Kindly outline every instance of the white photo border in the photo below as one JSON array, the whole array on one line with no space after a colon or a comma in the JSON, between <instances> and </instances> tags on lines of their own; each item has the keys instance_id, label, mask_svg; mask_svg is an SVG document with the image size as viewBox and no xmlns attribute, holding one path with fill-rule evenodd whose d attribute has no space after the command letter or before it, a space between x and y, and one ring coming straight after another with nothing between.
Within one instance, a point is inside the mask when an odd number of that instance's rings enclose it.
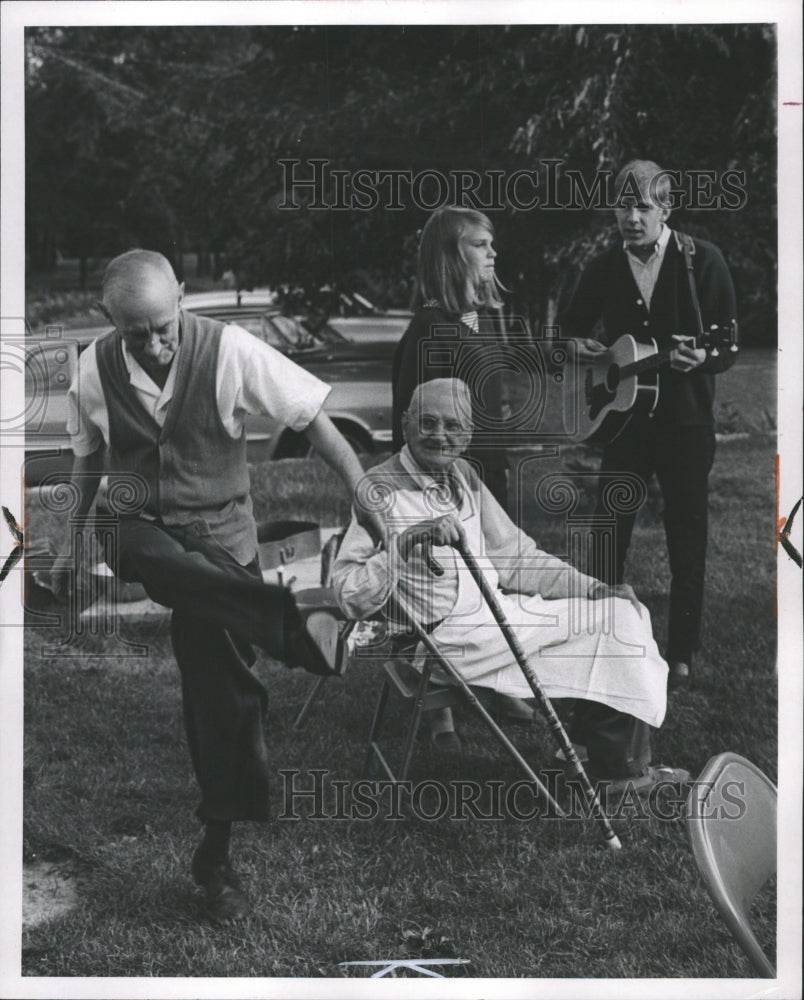
<instances>
[{"instance_id":1,"label":"white photo border","mask_svg":"<svg viewBox=\"0 0 804 1000\"><path fill-rule=\"evenodd\" d=\"M778 43L779 362L779 514L783 516L801 494L802 312L802 82L801 9L796 0L705 0L656 3L643 0L604 5L595 0L547 0L541 3L432 0L425 2L325 2L22 2L0 3L2 52L2 242L0 246L0 313L3 337L21 334L25 312L24 234L24 58L23 29L35 25L363 24L742 23L776 23ZM452 980L158 979L37 978L20 976L22 874L22 629L0 629L0 787L3 797L0 827L0 877L4 912L0 928L0 995L19 997L312 997L522 997L534 996L534 980ZM678 997L680 987L686 997L794 996L801 979L802 652L802 576L780 547L778 564L779 666L779 864L778 981L773 985L752 980L537 980L539 997ZM1 502L20 497L19 458L8 449L0 449ZM3 374L0 421L24 409L22 379ZM19 620L18 595L0 588L0 621Z\"/></svg>"}]
</instances>

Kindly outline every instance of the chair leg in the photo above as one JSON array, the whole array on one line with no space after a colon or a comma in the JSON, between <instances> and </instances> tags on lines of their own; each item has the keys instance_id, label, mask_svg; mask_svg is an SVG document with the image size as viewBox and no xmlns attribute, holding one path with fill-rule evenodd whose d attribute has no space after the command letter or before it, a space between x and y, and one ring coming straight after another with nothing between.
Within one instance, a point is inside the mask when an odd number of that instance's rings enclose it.
<instances>
[{"instance_id":1,"label":"chair leg","mask_svg":"<svg viewBox=\"0 0 804 1000\"><path fill-rule=\"evenodd\" d=\"M407 736L403 754L403 759L398 781L406 780L413 754L415 741L420 727L423 713L424 698L428 688L431 671L431 668L426 662L421 673L414 708L408 728Z\"/></svg>"},{"instance_id":2,"label":"chair leg","mask_svg":"<svg viewBox=\"0 0 804 1000\"><path fill-rule=\"evenodd\" d=\"M293 729L298 730L302 728L313 705L317 699L325 682L329 678L325 676L321 676L316 679L298 715L293 724ZM343 627L341 633L341 641L345 644L351 633L357 624L356 620L349 620Z\"/></svg>"},{"instance_id":3,"label":"chair leg","mask_svg":"<svg viewBox=\"0 0 804 1000\"><path fill-rule=\"evenodd\" d=\"M376 744L376 739L380 729L388 698L390 685L389 681L386 679L383 683L375 710L371 725L369 734L367 754L364 768L364 772L367 778L372 777L374 758L379 754L379 750Z\"/></svg>"},{"instance_id":4,"label":"chair leg","mask_svg":"<svg viewBox=\"0 0 804 1000\"><path fill-rule=\"evenodd\" d=\"M315 681L298 715L293 724L293 729L298 730L302 727L325 682L328 678L325 676L319 676Z\"/></svg>"},{"instance_id":5,"label":"chair leg","mask_svg":"<svg viewBox=\"0 0 804 1000\"><path fill-rule=\"evenodd\" d=\"M566 814L547 787L530 766L515 746L484 707L480 701L465 682L461 681L464 695L469 703L478 713L500 744L523 771L531 782L534 783L557 817L564 818Z\"/></svg>"}]
</instances>

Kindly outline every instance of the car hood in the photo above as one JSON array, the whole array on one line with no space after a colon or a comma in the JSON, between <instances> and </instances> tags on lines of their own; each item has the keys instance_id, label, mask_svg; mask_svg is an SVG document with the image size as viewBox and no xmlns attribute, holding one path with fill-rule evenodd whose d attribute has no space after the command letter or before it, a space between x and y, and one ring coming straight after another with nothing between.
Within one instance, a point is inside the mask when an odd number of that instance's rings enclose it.
<instances>
[{"instance_id":1,"label":"car hood","mask_svg":"<svg viewBox=\"0 0 804 1000\"><path fill-rule=\"evenodd\" d=\"M385 341L352 343L348 342L332 344L327 344L299 351L289 351L288 356L306 367L310 364L317 364L322 361L338 363L343 362L379 362L390 363L396 348L394 343Z\"/></svg>"},{"instance_id":2,"label":"car hood","mask_svg":"<svg viewBox=\"0 0 804 1000\"><path fill-rule=\"evenodd\" d=\"M358 351L344 351L339 348L335 350L325 349L295 353L290 355L291 359L316 376L329 383L349 381L365 382L370 380L390 382L391 374L391 355L381 356L372 355L366 356L365 352Z\"/></svg>"}]
</instances>

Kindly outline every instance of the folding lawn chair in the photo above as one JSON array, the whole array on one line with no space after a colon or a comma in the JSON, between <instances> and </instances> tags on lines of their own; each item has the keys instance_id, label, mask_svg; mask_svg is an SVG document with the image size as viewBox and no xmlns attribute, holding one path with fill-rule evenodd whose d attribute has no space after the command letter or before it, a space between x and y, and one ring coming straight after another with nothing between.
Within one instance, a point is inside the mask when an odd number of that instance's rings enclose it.
<instances>
[{"instance_id":1,"label":"folding lawn chair","mask_svg":"<svg viewBox=\"0 0 804 1000\"><path fill-rule=\"evenodd\" d=\"M692 787L687 798L687 829L696 864L716 908L759 977L776 978L776 970L765 954L751 926L751 906L761 888L777 870L776 816L777 790L760 769L742 756L728 752L715 756L709 761Z\"/></svg>"},{"instance_id":2,"label":"folding lawn chair","mask_svg":"<svg viewBox=\"0 0 804 1000\"><path fill-rule=\"evenodd\" d=\"M422 717L425 711L453 706L463 700L475 710L491 733L539 791L556 816L564 817L565 813L545 785L483 705L476 690L470 687L401 600L397 596L396 607L429 653L418 680L410 674L413 668L393 648L382 664L385 676L370 729L366 766L367 771L377 760L390 781L398 782L406 779ZM553 736L564 755L569 773L578 780L591 805L590 815L599 825L607 847L618 850L621 845L604 811L579 758L513 631L463 537L457 548L496 618L514 657L523 671ZM411 709L401 767L395 773L378 743L389 695L397 693ZM315 605L325 599L327 608L335 611L335 603L329 588L295 595L300 605L309 600ZM294 724L297 729L302 725L326 678L318 678ZM322 559L322 583L330 583L330 569L342 540L342 536L333 541L326 567ZM432 664L437 662L449 678L450 686L432 684ZM347 622L344 627L344 637L355 623Z\"/></svg>"},{"instance_id":3,"label":"folding lawn chair","mask_svg":"<svg viewBox=\"0 0 804 1000\"><path fill-rule=\"evenodd\" d=\"M478 714L486 727L530 781L534 783L556 816L564 817L564 813L541 779L528 763L483 704L481 690L466 684L454 668L450 671L452 683L446 685L432 681L433 657L428 656L420 670L411 663L418 641L406 636L388 640L389 651L382 663L384 677L370 728L365 768L366 774L371 775L375 763L379 764L385 776L392 782L404 782L407 778L423 716L426 712L467 704ZM408 716L405 739L399 768L394 769L380 743L388 705L391 698L407 708Z\"/></svg>"},{"instance_id":4,"label":"folding lawn chair","mask_svg":"<svg viewBox=\"0 0 804 1000\"><path fill-rule=\"evenodd\" d=\"M321 549L321 587L302 590L294 593L297 604L302 611L317 609L329 611L344 622L341 632L341 638L345 643L357 623L353 621L347 621L337 604L331 584L333 565L346 531L341 531L330 537ZM328 677L320 676L315 679L304 703L293 724L293 729L300 730L304 724ZM348 662L348 657L344 662L344 671Z\"/></svg>"}]
</instances>

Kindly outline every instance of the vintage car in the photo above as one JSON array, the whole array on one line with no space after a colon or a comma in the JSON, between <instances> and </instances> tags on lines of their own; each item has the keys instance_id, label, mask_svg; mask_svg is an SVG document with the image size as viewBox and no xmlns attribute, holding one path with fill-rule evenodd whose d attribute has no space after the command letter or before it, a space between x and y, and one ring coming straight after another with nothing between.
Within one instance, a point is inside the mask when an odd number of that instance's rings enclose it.
<instances>
[{"instance_id":1,"label":"vintage car","mask_svg":"<svg viewBox=\"0 0 804 1000\"><path fill-rule=\"evenodd\" d=\"M283 314L276 305L271 290L246 292L225 290L186 295L184 308L229 323L236 323L288 356L332 387L324 409L359 454L366 455L391 450L391 359L395 343L407 325L409 314L370 314L357 317L337 317L330 323L317 323L314 333L303 317ZM71 329L52 326L27 337L25 351L26 434L25 439L25 477L28 485L35 485L51 474L67 475L72 459L66 428L66 397L79 354L90 342L110 331L109 325ZM267 417L253 417L247 423L249 461L304 457L310 452L306 439Z\"/></svg>"}]
</instances>

